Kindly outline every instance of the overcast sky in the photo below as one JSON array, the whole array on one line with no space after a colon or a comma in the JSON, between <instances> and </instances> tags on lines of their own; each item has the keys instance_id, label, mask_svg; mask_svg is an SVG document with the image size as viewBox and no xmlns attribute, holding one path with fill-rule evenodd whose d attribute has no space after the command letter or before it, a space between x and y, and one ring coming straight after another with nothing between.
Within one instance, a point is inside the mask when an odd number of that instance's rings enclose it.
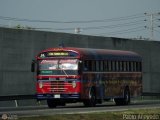
<instances>
[{"instance_id":1,"label":"overcast sky","mask_svg":"<svg viewBox=\"0 0 160 120\"><path fill-rule=\"evenodd\" d=\"M61 32L74 33L76 28L80 28L81 34L115 37L134 38L140 37L147 38L151 37L151 33L150 14L154 13L153 18L154 35L154 39L160 40L160 24L160 15L156 14L160 12L160 0L0 0L0 26L14 27L15 25L28 26L41 30L46 31ZM147 12L147 15L143 14Z\"/></svg>"}]
</instances>

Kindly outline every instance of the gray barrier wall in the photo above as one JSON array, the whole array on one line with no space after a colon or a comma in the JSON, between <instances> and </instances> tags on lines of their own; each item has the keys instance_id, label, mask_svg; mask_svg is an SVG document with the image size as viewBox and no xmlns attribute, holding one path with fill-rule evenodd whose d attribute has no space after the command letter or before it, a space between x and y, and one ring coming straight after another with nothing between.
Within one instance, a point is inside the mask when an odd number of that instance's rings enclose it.
<instances>
[{"instance_id":1,"label":"gray barrier wall","mask_svg":"<svg viewBox=\"0 0 160 120\"><path fill-rule=\"evenodd\" d=\"M61 33L49 32L38 31L26 30L14 29L0 28L0 54L1 52L0 59L0 96L17 95L26 95L35 93L35 83L34 74L30 72L30 66L31 62L34 58L37 53L44 49L52 47L57 47L63 39L65 46L76 47L80 47L97 48L108 49L129 50L134 51L142 55L143 59L143 92L147 92L160 93L160 42L154 41L133 40L116 38L102 37L91 36L72 34Z\"/></svg>"}]
</instances>

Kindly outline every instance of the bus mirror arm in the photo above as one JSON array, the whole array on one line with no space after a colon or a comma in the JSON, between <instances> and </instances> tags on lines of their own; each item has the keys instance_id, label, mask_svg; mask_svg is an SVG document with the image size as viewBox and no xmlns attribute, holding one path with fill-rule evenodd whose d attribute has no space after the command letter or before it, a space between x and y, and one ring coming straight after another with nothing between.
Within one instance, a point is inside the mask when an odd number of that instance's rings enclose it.
<instances>
[{"instance_id":1,"label":"bus mirror arm","mask_svg":"<svg viewBox=\"0 0 160 120\"><path fill-rule=\"evenodd\" d=\"M36 61L34 60L32 60L31 67L31 72L35 72L35 65Z\"/></svg>"}]
</instances>

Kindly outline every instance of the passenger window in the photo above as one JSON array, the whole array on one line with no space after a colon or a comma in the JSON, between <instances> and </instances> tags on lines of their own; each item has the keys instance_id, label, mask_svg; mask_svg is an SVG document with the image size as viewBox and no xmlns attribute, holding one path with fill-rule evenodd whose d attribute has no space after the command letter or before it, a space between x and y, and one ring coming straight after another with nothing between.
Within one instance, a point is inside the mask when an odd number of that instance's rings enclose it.
<instances>
[{"instance_id":1,"label":"passenger window","mask_svg":"<svg viewBox=\"0 0 160 120\"><path fill-rule=\"evenodd\" d=\"M96 61L96 71L99 71L99 61Z\"/></svg>"},{"instance_id":2,"label":"passenger window","mask_svg":"<svg viewBox=\"0 0 160 120\"><path fill-rule=\"evenodd\" d=\"M102 66L104 66L104 62L102 61L100 61L100 71L104 71L104 67Z\"/></svg>"},{"instance_id":3,"label":"passenger window","mask_svg":"<svg viewBox=\"0 0 160 120\"><path fill-rule=\"evenodd\" d=\"M119 62L120 66L119 64L120 68L120 72L121 71L123 70L122 65L122 61Z\"/></svg>"},{"instance_id":4,"label":"passenger window","mask_svg":"<svg viewBox=\"0 0 160 120\"><path fill-rule=\"evenodd\" d=\"M120 62L116 61L116 71L119 71L119 63Z\"/></svg>"},{"instance_id":5,"label":"passenger window","mask_svg":"<svg viewBox=\"0 0 160 120\"><path fill-rule=\"evenodd\" d=\"M124 71L127 71L127 68L126 61L123 62Z\"/></svg>"},{"instance_id":6,"label":"passenger window","mask_svg":"<svg viewBox=\"0 0 160 120\"><path fill-rule=\"evenodd\" d=\"M104 61L104 71L108 71L108 61Z\"/></svg>"},{"instance_id":7,"label":"passenger window","mask_svg":"<svg viewBox=\"0 0 160 120\"><path fill-rule=\"evenodd\" d=\"M92 61L92 71L95 71L96 69L96 65L95 61Z\"/></svg>"},{"instance_id":8,"label":"passenger window","mask_svg":"<svg viewBox=\"0 0 160 120\"><path fill-rule=\"evenodd\" d=\"M108 61L108 71L111 71L112 69L111 70L112 66L111 61Z\"/></svg>"},{"instance_id":9,"label":"passenger window","mask_svg":"<svg viewBox=\"0 0 160 120\"><path fill-rule=\"evenodd\" d=\"M113 71L117 70L115 68L115 61L112 61L112 71Z\"/></svg>"}]
</instances>

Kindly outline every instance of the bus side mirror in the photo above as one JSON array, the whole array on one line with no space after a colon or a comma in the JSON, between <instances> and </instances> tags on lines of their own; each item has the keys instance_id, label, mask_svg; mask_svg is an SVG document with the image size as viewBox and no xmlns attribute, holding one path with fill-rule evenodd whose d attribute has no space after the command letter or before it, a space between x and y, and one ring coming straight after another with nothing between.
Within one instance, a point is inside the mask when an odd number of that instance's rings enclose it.
<instances>
[{"instance_id":1,"label":"bus side mirror","mask_svg":"<svg viewBox=\"0 0 160 120\"><path fill-rule=\"evenodd\" d=\"M78 68L78 74L81 74L83 69L82 68L83 66L82 61L79 61Z\"/></svg>"},{"instance_id":2,"label":"bus side mirror","mask_svg":"<svg viewBox=\"0 0 160 120\"><path fill-rule=\"evenodd\" d=\"M32 60L31 67L31 72L35 72L35 60Z\"/></svg>"}]
</instances>

